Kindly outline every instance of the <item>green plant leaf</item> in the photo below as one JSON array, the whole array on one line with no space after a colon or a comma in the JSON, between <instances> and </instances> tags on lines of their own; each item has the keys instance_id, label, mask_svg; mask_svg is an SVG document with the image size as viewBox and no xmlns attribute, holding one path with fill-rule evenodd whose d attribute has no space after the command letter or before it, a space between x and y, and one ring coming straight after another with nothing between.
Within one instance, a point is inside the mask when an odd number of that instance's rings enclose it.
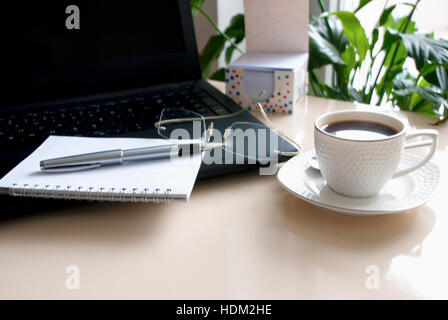
<instances>
[{"instance_id":1,"label":"green plant leaf","mask_svg":"<svg viewBox=\"0 0 448 320\"><path fill-rule=\"evenodd\" d=\"M341 56L346 65L342 67L345 68L341 70L337 70L337 72L345 72L343 82L341 81L341 77L339 75L339 85L341 82L346 86L348 84L352 70L357 66L356 55L355 48L354 50L353 46L349 46L342 54Z\"/></svg>"},{"instance_id":2,"label":"green plant leaf","mask_svg":"<svg viewBox=\"0 0 448 320\"><path fill-rule=\"evenodd\" d=\"M203 78L206 79L209 77L212 63L219 58L221 54L225 47L226 39L220 35L213 35L209 40L204 48L200 54L200 62Z\"/></svg>"},{"instance_id":3,"label":"green plant leaf","mask_svg":"<svg viewBox=\"0 0 448 320\"><path fill-rule=\"evenodd\" d=\"M427 101L423 100L422 99L422 103L417 106L413 108L411 108L411 111L414 112L426 115L433 116L441 116L440 111L439 113L437 109L435 109L433 104Z\"/></svg>"},{"instance_id":4,"label":"green plant leaf","mask_svg":"<svg viewBox=\"0 0 448 320\"><path fill-rule=\"evenodd\" d=\"M211 70L211 66L221 55L225 48L227 42L232 42L224 37L226 36L231 39L237 44L243 42L245 35L244 14L237 14L232 18L230 23L224 32L225 34L225 36L223 35L220 33L211 37L204 48L200 54L200 61L203 78L207 79L210 75ZM238 49L237 47L231 44L229 48L226 53L226 56L230 56L229 60L233 54L234 50Z\"/></svg>"},{"instance_id":5,"label":"green plant leaf","mask_svg":"<svg viewBox=\"0 0 448 320\"><path fill-rule=\"evenodd\" d=\"M434 73L438 67L443 66L437 62L432 62L434 63L425 63L425 64L420 70L420 72L421 76L425 77L429 75L430 74Z\"/></svg>"},{"instance_id":6,"label":"green plant leaf","mask_svg":"<svg viewBox=\"0 0 448 320\"><path fill-rule=\"evenodd\" d=\"M394 55L395 51L395 49L398 45L398 50L395 56L395 60L393 62L393 66L390 67L398 66L401 68L404 64L408 56L405 46L402 43L398 42L392 46L390 51L388 52L384 62L385 67L386 66L390 66L392 63L392 59Z\"/></svg>"},{"instance_id":7,"label":"green plant leaf","mask_svg":"<svg viewBox=\"0 0 448 320\"><path fill-rule=\"evenodd\" d=\"M388 16L388 19L385 25L384 26L386 29L386 31L390 29L395 29L396 21L393 16L392 14Z\"/></svg>"},{"instance_id":8,"label":"green plant leaf","mask_svg":"<svg viewBox=\"0 0 448 320\"><path fill-rule=\"evenodd\" d=\"M372 1L374 0L360 0L359 6L356 8L354 12L356 13L360 10L365 6L371 2Z\"/></svg>"},{"instance_id":9,"label":"green plant leaf","mask_svg":"<svg viewBox=\"0 0 448 320\"><path fill-rule=\"evenodd\" d=\"M379 26L383 26L389 21L389 17L393 11L396 7L396 5L394 5L384 10L380 18L379 22Z\"/></svg>"},{"instance_id":10,"label":"green plant leaf","mask_svg":"<svg viewBox=\"0 0 448 320\"><path fill-rule=\"evenodd\" d=\"M416 4L408 2L404 2L406 3L403 3L403 5L410 6L410 7L415 9L417 7Z\"/></svg>"},{"instance_id":11,"label":"green plant leaf","mask_svg":"<svg viewBox=\"0 0 448 320\"><path fill-rule=\"evenodd\" d=\"M411 99L410 103L410 107L411 111L429 115L438 116L440 116L438 117L445 115L441 112L440 108L440 105L424 99L419 95L418 94L414 94ZM426 87L430 87L431 85L430 83L423 79L424 80L421 80L418 86L423 88ZM443 110L447 110L446 108Z\"/></svg>"},{"instance_id":12,"label":"green plant leaf","mask_svg":"<svg viewBox=\"0 0 448 320\"><path fill-rule=\"evenodd\" d=\"M332 84L335 87L342 93L343 93L346 98L342 100L347 100L349 96L348 89L350 78L350 74L351 70L345 65L336 64L338 65L334 65L334 71L336 78L336 82Z\"/></svg>"},{"instance_id":13,"label":"green plant leaf","mask_svg":"<svg viewBox=\"0 0 448 320\"><path fill-rule=\"evenodd\" d=\"M393 81L397 75L403 71L403 67L408 57L407 54L406 49L401 42L397 42L392 45L390 49L386 51L386 56L384 61L384 65L387 69L381 81L379 86L377 86L377 91L380 92L385 93L388 98L391 92L394 87Z\"/></svg>"},{"instance_id":14,"label":"green plant leaf","mask_svg":"<svg viewBox=\"0 0 448 320\"><path fill-rule=\"evenodd\" d=\"M441 64L437 62L433 62L429 63L425 62L425 65L419 69L420 74L427 82L428 80L429 85L433 85L439 88L443 92L448 91L448 64Z\"/></svg>"},{"instance_id":15,"label":"green plant leaf","mask_svg":"<svg viewBox=\"0 0 448 320\"><path fill-rule=\"evenodd\" d=\"M385 73L382 79L379 84L376 85L377 92L378 91L380 91L384 86L384 89L387 94L388 97L390 93L391 93L394 87L393 79L402 71L402 68L398 66L394 66L388 73Z\"/></svg>"},{"instance_id":16,"label":"green plant leaf","mask_svg":"<svg viewBox=\"0 0 448 320\"><path fill-rule=\"evenodd\" d=\"M225 56L225 62L227 65L231 63L233 55L236 50L236 47L231 45L226 49ZM238 44L241 42L236 42L234 43Z\"/></svg>"},{"instance_id":17,"label":"green plant leaf","mask_svg":"<svg viewBox=\"0 0 448 320\"><path fill-rule=\"evenodd\" d=\"M379 32L378 28L375 28L372 33L372 39L370 47L371 56L373 59L373 53L376 45L379 39Z\"/></svg>"},{"instance_id":18,"label":"green plant leaf","mask_svg":"<svg viewBox=\"0 0 448 320\"><path fill-rule=\"evenodd\" d=\"M393 101L394 105L398 106L402 109L409 111L411 111L413 105L415 105L423 100L421 97L415 94L409 95L395 95L389 96L390 100ZM409 87L413 87L415 85L416 79L408 70L404 70L397 74L393 79L393 90L397 91L405 89Z\"/></svg>"},{"instance_id":19,"label":"green plant leaf","mask_svg":"<svg viewBox=\"0 0 448 320\"><path fill-rule=\"evenodd\" d=\"M245 31L244 14L236 14L231 20L230 24L225 32L229 37L234 39L234 43L237 45L243 41L245 37ZM226 50L225 56L225 60L226 64L230 64L234 53L237 47L230 45Z\"/></svg>"},{"instance_id":20,"label":"green plant leaf","mask_svg":"<svg viewBox=\"0 0 448 320\"><path fill-rule=\"evenodd\" d=\"M400 41L400 38L397 33L392 31L393 30L386 30L385 34L384 35L383 43L381 49L382 51L386 51L393 45L399 41Z\"/></svg>"},{"instance_id":21,"label":"green plant leaf","mask_svg":"<svg viewBox=\"0 0 448 320\"><path fill-rule=\"evenodd\" d=\"M410 34L416 34L418 32L418 28L416 26L416 22L414 21L410 21L410 22L407 28L405 33ZM404 29L404 24L403 27Z\"/></svg>"},{"instance_id":22,"label":"green plant leaf","mask_svg":"<svg viewBox=\"0 0 448 320\"><path fill-rule=\"evenodd\" d=\"M408 70L405 70L400 73L396 75L397 76L393 79L394 89L395 90L400 90L405 89L409 87L411 87L415 85L415 80L416 80Z\"/></svg>"},{"instance_id":23,"label":"green plant leaf","mask_svg":"<svg viewBox=\"0 0 448 320\"><path fill-rule=\"evenodd\" d=\"M441 64L448 64L448 41L444 40L436 40L432 39L422 36L399 33L397 35L401 38L409 56L414 59L416 65L419 70L425 66L425 62L433 62L435 61Z\"/></svg>"},{"instance_id":24,"label":"green plant leaf","mask_svg":"<svg viewBox=\"0 0 448 320\"><path fill-rule=\"evenodd\" d=\"M346 11L339 11L332 13L332 14L338 17L342 24L344 32L347 37L349 41L356 49L359 57L360 63L364 60L367 53L370 47L370 45L364 29L361 25L357 17L353 13Z\"/></svg>"},{"instance_id":25,"label":"green plant leaf","mask_svg":"<svg viewBox=\"0 0 448 320\"><path fill-rule=\"evenodd\" d=\"M310 56L312 56L309 62L309 71L326 65L333 64L345 64L341 57L341 56L337 49L328 41L321 36L311 24L309 27Z\"/></svg>"},{"instance_id":26,"label":"green plant leaf","mask_svg":"<svg viewBox=\"0 0 448 320\"><path fill-rule=\"evenodd\" d=\"M209 78L212 80L214 80L224 82L226 77L225 68L222 68L218 70Z\"/></svg>"},{"instance_id":27,"label":"green plant leaf","mask_svg":"<svg viewBox=\"0 0 448 320\"><path fill-rule=\"evenodd\" d=\"M388 17L386 24L383 26L386 28L386 32L388 30L393 31L402 32L407 22L408 17L406 16L399 18L396 20L394 19L392 14L391 13ZM406 33L413 34L414 34L419 30L417 29L415 21L410 21L407 28Z\"/></svg>"},{"instance_id":28,"label":"green plant leaf","mask_svg":"<svg viewBox=\"0 0 448 320\"><path fill-rule=\"evenodd\" d=\"M349 69L352 70L356 65L356 54L355 50L353 46L349 46L342 54L341 56L343 60Z\"/></svg>"},{"instance_id":29,"label":"green plant leaf","mask_svg":"<svg viewBox=\"0 0 448 320\"><path fill-rule=\"evenodd\" d=\"M414 94L410 96L410 100L408 100L409 108L411 111L415 109L417 109L423 107L424 104L428 104L432 107L432 103L423 99L420 95Z\"/></svg>"},{"instance_id":30,"label":"green plant leaf","mask_svg":"<svg viewBox=\"0 0 448 320\"><path fill-rule=\"evenodd\" d=\"M443 97L442 93L438 91L434 88L432 87L419 87L413 86L405 89L397 90L393 90L392 93L394 95L403 97L404 96L409 96L415 93L421 96L423 99L432 103L437 107L442 106L440 105L448 106L448 101Z\"/></svg>"},{"instance_id":31,"label":"green plant leaf","mask_svg":"<svg viewBox=\"0 0 448 320\"><path fill-rule=\"evenodd\" d=\"M231 63L231 62L234 52L237 49L233 46L229 46L226 50L225 53L225 62L227 65Z\"/></svg>"},{"instance_id":32,"label":"green plant leaf","mask_svg":"<svg viewBox=\"0 0 448 320\"><path fill-rule=\"evenodd\" d=\"M325 95L321 87L321 83L319 78L315 72L314 70L310 70L309 73L309 79L310 85L314 93L317 97L325 97Z\"/></svg>"},{"instance_id":33,"label":"green plant leaf","mask_svg":"<svg viewBox=\"0 0 448 320\"><path fill-rule=\"evenodd\" d=\"M448 92L448 68L446 64L443 65L438 67L437 67L434 73L430 73L424 76L424 77L427 81L433 85L437 86L440 90L444 92Z\"/></svg>"},{"instance_id":34,"label":"green plant leaf","mask_svg":"<svg viewBox=\"0 0 448 320\"><path fill-rule=\"evenodd\" d=\"M334 16L328 16L328 13L326 19L322 18L318 19L314 21L313 25L317 32L325 39L332 44L341 53L346 50L347 46L349 45L349 41L344 33L342 25L340 21Z\"/></svg>"},{"instance_id":35,"label":"green plant leaf","mask_svg":"<svg viewBox=\"0 0 448 320\"><path fill-rule=\"evenodd\" d=\"M348 91L353 101L356 101L361 103L365 103L364 98L364 92L361 92L359 91L354 88L349 88Z\"/></svg>"},{"instance_id":36,"label":"green plant leaf","mask_svg":"<svg viewBox=\"0 0 448 320\"><path fill-rule=\"evenodd\" d=\"M245 25L244 14L238 14L231 18L231 20L229 26L225 29L224 33L230 38L234 38L236 43L239 43L244 39L245 35Z\"/></svg>"},{"instance_id":37,"label":"green plant leaf","mask_svg":"<svg viewBox=\"0 0 448 320\"><path fill-rule=\"evenodd\" d=\"M348 100L352 100L348 97L342 92L335 88L329 86L325 84L321 84L321 88L325 91L325 97L331 99L342 100L346 101Z\"/></svg>"},{"instance_id":38,"label":"green plant leaf","mask_svg":"<svg viewBox=\"0 0 448 320\"><path fill-rule=\"evenodd\" d=\"M199 13L199 12L195 7L202 7L205 2L205 0L190 0L190 6L191 4L193 18L196 18Z\"/></svg>"},{"instance_id":39,"label":"green plant leaf","mask_svg":"<svg viewBox=\"0 0 448 320\"><path fill-rule=\"evenodd\" d=\"M436 69L437 80L437 84L436 84L443 92L447 92L448 90L448 68L446 64ZM427 76L426 78L430 78L429 79L431 78Z\"/></svg>"}]
</instances>

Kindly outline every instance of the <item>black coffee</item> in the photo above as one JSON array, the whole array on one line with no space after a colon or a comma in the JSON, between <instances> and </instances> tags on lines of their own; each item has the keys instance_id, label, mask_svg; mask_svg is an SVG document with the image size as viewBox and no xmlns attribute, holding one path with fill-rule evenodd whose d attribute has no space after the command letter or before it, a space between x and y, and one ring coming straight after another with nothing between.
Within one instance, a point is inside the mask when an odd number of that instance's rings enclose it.
<instances>
[{"instance_id":1,"label":"black coffee","mask_svg":"<svg viewBox=\"0 0 448 320\"><path fill-rule=\"evenodd\" d=\"M398 131L386 125L380 123L364 121L343 121L339 122L331 123L323 128L324 131L335 136L347 139L360 140L376 140L395 135L399 132Z\"/></svg>"}]
</instances>

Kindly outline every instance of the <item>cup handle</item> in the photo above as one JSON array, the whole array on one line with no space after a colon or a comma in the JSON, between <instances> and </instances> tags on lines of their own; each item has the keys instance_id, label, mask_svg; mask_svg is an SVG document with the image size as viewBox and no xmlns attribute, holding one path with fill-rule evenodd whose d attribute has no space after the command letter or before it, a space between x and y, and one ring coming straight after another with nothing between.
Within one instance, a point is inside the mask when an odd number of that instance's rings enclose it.
<instances>
[{"instance_id":1,"label":"cup handle","mask_svg":"<svg viewBox=\"0 0 448 320\"><path fill-rule=\"evenodd\" d=\"M438 131L429 129L427 130L421 130L411 133L407 135L406 140L421 136L429 137L433 140L429 142L425 141L420 143L406 144L405 149L417 148L418 147L431 146L431 149L428 155L420 162L416 165L412 167L399 171L392 177L394 178L398 178L406 175L420 168L430 161L434 155L437 149L438 143L438 138L439 134Z\"/></svg>"}]
</instances>

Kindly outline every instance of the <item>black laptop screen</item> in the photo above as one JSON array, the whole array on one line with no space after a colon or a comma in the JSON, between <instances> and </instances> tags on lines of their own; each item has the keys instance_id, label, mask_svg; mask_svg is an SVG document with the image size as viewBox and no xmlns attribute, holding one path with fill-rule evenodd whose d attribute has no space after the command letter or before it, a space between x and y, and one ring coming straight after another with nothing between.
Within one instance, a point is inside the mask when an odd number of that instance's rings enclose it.
<instances>
[{"instance_id":1,"label":"black laptop screen","mask_svg":"<svg viewBox=\"0 0 448 320\"><path fill-rule=\"evenodd\" d=\"M13 105L65 97L70 96L165 83L184 81L198 76L196 51L190 13L185 11L189 9L182 0L146 1L128 0L124 1L89 0L66 1L54 1L12 2L2 5L2 18L0 22L2 41L1 51L2 77L7 83L0 101L0 105Z\"/></svg>"}]
</instances>

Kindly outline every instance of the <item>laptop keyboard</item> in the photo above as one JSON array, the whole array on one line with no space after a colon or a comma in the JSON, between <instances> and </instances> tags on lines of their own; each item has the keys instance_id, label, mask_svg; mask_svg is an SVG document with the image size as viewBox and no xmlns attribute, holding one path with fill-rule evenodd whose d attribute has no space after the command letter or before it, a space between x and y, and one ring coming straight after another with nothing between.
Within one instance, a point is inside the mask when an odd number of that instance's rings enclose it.
<instances>
[{"instance_id":1,"label":"laptop keyboard","mask_svg":"<svg viewBox=\"0 0 448 320\"><path fill-rule=\"evenodd\" d=\"M0 143L2 152L39 146L49 135L104 137L129 133L154 128L154 123L158 122L162 109L167 108L176 108L194 111L206 117L226 115L231 113L204 91L186 91L175 94L161 95L149 97L133 97L69 107L52 110L31 111L27 112L10 114L0 114Z\"/></svg>"}]
</instances>

